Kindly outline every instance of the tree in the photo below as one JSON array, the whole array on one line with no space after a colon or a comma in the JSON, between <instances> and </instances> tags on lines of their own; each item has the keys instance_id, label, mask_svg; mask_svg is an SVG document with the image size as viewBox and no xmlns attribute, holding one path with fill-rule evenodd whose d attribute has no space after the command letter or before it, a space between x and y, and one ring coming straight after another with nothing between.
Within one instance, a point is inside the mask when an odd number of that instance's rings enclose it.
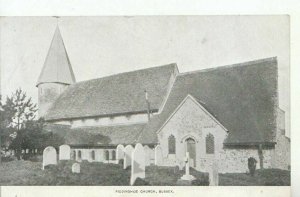
<instances>
[{"instance_id":1,"label":"tree","mask_svg":"<svg viewBox=\"0 0 300 197\"><path fill-rule=\"evenodd\" d=\"M2 102L2 98L0 94L0 162L1 164L1 159L2 151L3 147L7 147L7 142L9 142L10 138L10 129L8 127L10 121L11 121L13 114L6 111L5 110L6 107L5 106Z\"/></svg>"},{"instance_id":2,"label":"tree","mask_svg":"<svg viewBox=\"0 0 300 197\"><path fill-rule=\"evenodd\" d=\"M7 97L6 101L5 110L9 113L13 114L13 117L12 117L10 126L14 128L18 131L25 126L26 122L34 120L36 116L37 106L37 105L33 103L31 97L27 98L26 92L24 92L19 88L9 97Z\"/></svg>"},{"instance_id":3,"label":"tree","mask_svg":"<svg viewBox=\"0 0 300 197\"><path fill-rule=\"evenodd\" d=\"M25 127L27 123L32 121L36 118L37 105L33 103L31 97L27 97L26 93L19 88L9 97L6 98L6 102L3 108L8 117L8 123L9 121L8 127L14 131L10 131L14 133L16 133L14 134L12 143L15 148L17 157L20 158L19 155L21 153L21 149L24 143L24 140L26 140L26 136Z\"/></svg>"}]
</instances>

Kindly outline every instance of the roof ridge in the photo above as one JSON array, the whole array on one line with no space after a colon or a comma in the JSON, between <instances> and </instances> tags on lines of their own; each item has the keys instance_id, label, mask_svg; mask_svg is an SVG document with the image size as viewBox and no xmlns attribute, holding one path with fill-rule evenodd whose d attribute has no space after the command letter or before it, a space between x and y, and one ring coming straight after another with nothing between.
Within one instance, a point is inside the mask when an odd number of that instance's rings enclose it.
<instances>
[{"instance_id":1,"label":"roof ridge","mask_svg":"<svg viewBox=\"0 0 300 197\"><path fill-rule=\"evenodd\" d=\"M256 63L268 62L277 61L277 56L272 57L260 59L256 59L251 61L241 62L243 63L237 63L225 65L214 67L208 68L197 70L191 71L180 73L176 76L182 76L190 74L205 72L207 72L222 69L232 68L246 66L250 66L258 64Z\"/></svg>"},{"instance_id":2,"label":"roof ridge","mask_svg":"<svg viewBox=\"0 0 300 197\"><path fill-rule=\"evenodd\" d=\"M115 127L130 126L141 125L145 125L148 123L135 123L133 124L128 124L112 125L103 125L87 126L83 126L72 128L71 128L72 130L86 128L96 128L111 127Z\"/></svg>"},{"instance_id":3,"label":"roof ridge","mask_svg":"<svg viewBox=\"0 0 300 197\"><path fill-rule=\"evenodd\" d=\"M175 63L169 63L171 64L167 64L158 66L151 67L140 69L134 70L118 73L97 78L85 80L77 82L71 85L73 85L80 84L86 82L96 80L109 78L121 75L128 74L136 72L149 70L152 69L158 69L164 67L172 66L178 69L177 64Z\"/></svg>"}]
</instances>

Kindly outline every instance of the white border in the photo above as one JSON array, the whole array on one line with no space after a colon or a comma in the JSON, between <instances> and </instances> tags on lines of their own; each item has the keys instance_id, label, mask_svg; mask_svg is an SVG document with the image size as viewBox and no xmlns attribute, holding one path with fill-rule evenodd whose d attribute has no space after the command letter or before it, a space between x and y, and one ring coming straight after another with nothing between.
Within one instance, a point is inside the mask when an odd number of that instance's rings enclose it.
<instances>
[{"instance_id":1,"label":"white border","mask_svg":"<svg viewBox=\"0 0 300 197\"><path fill-rule=\"evenodd\" d=\"M300 181L300 149L297 142L300 142L300 123L299 119L300 99L300 85L299 81L300 71L300 59L299 55L300 47L300 1L296 0L245 0L243 1L229 0L224 1L212 0L154 0L91 0L87 1L83 0L0 0L0 16L54 16L52 15L69 16L124 15L235 15L237 14L250 15L289 14L291 21L291 130L292 152L292 190L293 196L300 196L300 187L296 187ZM256 196L257 193L251 193L253 188L253 192L260 191L270 191L271 187L246 187L221 187L211 189L214 191L227 190L226 196L241 196L239 194L246 196ZM283 189L278 191L275 186L271 191L275 196L280 196L280 191L287 187L277 187ZM68 189L60 190L58 186L55 191L69 191ZM216 192L210 192L211 196L218 196ZM14 191L15 187L1 188L4 190L10 188ZM80 191L77 186L73 191ZM99 194L91 196L100 196L100 192ZM287 192L285 196L290 196ZM35 187L35 190L40 187ZM186 191L193 191L193 189ZM228 193L230 191L235 193Z\"/></svg>"}]
</instances>

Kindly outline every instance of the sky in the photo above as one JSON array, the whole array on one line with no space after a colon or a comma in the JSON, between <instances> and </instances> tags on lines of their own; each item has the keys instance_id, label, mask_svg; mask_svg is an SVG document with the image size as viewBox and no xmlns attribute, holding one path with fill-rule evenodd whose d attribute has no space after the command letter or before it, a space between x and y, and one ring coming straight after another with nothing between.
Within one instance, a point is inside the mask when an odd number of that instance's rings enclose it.
<instances>
[{"instance_id":1,"label":"sky","mask_svg":"<svg viewBox=\"0 0 300 197\"><path fill-rule=\"evenodd\" d=\"M21 87L37 103L37 90L35 86L45 60L56 26L59 26L70 61L77 81L88 80L118 73L172 63L177 63L180 72L184 72L209 68L276 56L278 60L279 74L279 105L286 113L286 129L289 136L290 87L289 83L290 47L289 17L285 15L269 16L148 16L99 17L0 17L0 44L1 90L2 95L10 95L16 88Z\"/></svg>"}]
</instances>

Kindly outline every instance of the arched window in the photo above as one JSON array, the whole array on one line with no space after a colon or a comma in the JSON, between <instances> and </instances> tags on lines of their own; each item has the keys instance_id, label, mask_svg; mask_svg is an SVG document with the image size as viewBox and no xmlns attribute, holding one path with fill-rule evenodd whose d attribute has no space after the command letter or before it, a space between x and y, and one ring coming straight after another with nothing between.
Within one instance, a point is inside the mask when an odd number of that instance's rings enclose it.
<instances>
[{"instance_id":1,"label":"arched window","mask_svg":"<svg viewBox=\"0 0 300 197\"><path fill-rule=\"evenodd\" d=\"M81 159L81 151L79 149L78 154L78 159Z\"/></svg>"},{"instance_id":2,"label":"arched window","mask_svg":"<svg viewBox=\"0 0 300 197\"><path fill-rule=\"evenodd\" d=\"M116 151L114 149L112 152L112 160L116 160Z\"/></svg>"},{"instance_id":3,"label":"arched window","mask_svg":"<svg viewBox=\"0 0 300 197\"><path fill-rule=\"evenodd\" d=\"M208 134L206 137L206 154L214 154L214 136L212 134Z\"/></svg>"},{"instance_id":4,"label":"arched window","mask_svg":"<svg viewBox=\"0 0 300 197\"><path fill-rule=\"evenodd\" d=\"M74 149L72 152L72 159L75 160L76 160L76 151Z\"/></svg>"},{"instance_id":5,"label":"arched window","mask_svg":"<svg viewBox=\"0 0 300 197\"><path fill-rule=\"evenodd\" d=\"M91 151L91 159L94 160L95 160L95 151L93 151L95 150Z\"/></svg>"},{"instance_id":6,"label":"arched window","mask_svg":"<svg viewBox=\"0 0 300 197\"><path fill-rule=\"evenodd\" d=\"M105 152L105 159L108 160L109 160L109 151L107 149Z\"/></svg>"},{"instance_id":7,"label":"arched window","mask_svg":"<svg viewBox=\"0 0 300 197\"><path fill-rule=\"evenodd\" d=\"M174 136L172 134L170 137L169 135L168 142L168 146L169 154L175 154L176 150L176 140Z\"/></svg>"}]
</instances>

